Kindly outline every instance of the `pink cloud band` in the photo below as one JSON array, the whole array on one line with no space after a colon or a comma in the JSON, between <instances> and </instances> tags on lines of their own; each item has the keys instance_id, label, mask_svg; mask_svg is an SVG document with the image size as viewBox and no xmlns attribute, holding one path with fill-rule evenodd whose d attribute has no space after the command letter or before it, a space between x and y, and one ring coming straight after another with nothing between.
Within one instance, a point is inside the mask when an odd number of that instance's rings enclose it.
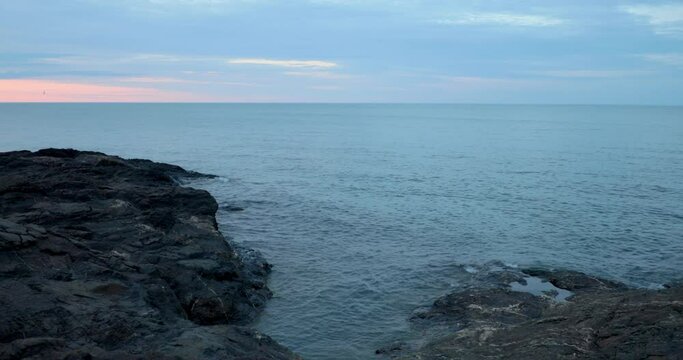
<instances>
[{"instance_id":1,"label":"pink cloud band","mask_svg":"<svg viewBox=\"0 0 683 360\"><path fill-rule=\"evenodd\" d=\"M0 102L168 102L191 101L196 100L191 94L162 90L154 88L148 88L94 84L65 81L29 79L0 79Z\"/></svg>"}]
</instances>

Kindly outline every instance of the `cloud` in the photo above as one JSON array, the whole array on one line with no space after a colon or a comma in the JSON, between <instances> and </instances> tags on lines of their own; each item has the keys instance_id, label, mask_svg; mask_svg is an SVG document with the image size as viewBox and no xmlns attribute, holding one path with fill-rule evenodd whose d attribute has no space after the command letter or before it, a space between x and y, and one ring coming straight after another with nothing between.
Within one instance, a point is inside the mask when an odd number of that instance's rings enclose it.
<instances>
[{"instance_id":1,"label":"cloud","mask_svg":"<svg viewBox=\"0 0 683 360\"><path fill-rule=\"evenodd\" d=\"M221 14L269 2L269 0L118 0L114 1L108 0L81 0L99 5L121 7L130 11L153 15L164 15L181 14L185 15L189 13Z\"/></svg>"},{"instance_id":2,"label":"cloud","mask_svg":"<svg viewBox=\"0 0 683 360\"><path fill-rule=\"evenodd\" d=\"M530 74L548 77L567 78L615 78L647 75L652 74L652 71L634 70L549 70L547 71L539 71L527 72Z\"/></svg>"},{"instance_id":3,"label":"cloud","mask_svg":"<svg viewBox=\"0 0 683 360\"><path fill-rule=\"evenodd\" d=\"M56 65L73 66L102 65L154 64L191 64L224 65L226 60L229 64L238 65L254 65L304 69L331 69L339 66L339 64L330 61L312 60L287 60L260 58L230 58L219 56L198 56L175 54L146 54L128 54L112 56L95 55L73 56L59 56L39 58L34 61L35 63Z\"/></svg>"},{"instance_id":4,"label":"cloud","mask_svg":"<svg viewBox=\"0 0 683 360\"><path fill-rule=\"evenodd\" d=\"M313 86L310 88L314 90L327 91L336 91L343 90L344 88L337 86L327 85L329 86Z\"/></svg>"},{"instance_id":5,"label":"cloud","mask_svg":"<svg viewBox=\"0 0 683 360\"><path fill-rule=\"evenodd\" d=\"M258 65L279 67L292 68L333 68L338 66L338 64L333 62L316 60L282 60L259 58L237 58L228 60L228 64L247 65Z\"/></svg>"},{"instance_id":6,"label":"cloud","mask_svg":"<svg viewBox=\"0 0 683 360\"><path fill-rule=\"evenodd\" d=\"M0 79L0 102L170 102L195 100L191 95L180 92L174 92L151 88L129 87L63 81L28 79Z\"/></svg>"},{"instance_id":7,"label":"cloud","mask_svg":"<svg viewBox=\"0 0 683 360\"><path fill-rule=\"evenodd\" d=\"M209 5L224 4L239 3L250 2L248 1L224 0L136 0L143 2L145 1L152 4L165 5Z\"/></svg>"},{"instance_id":8,"label":"cloud","mask_svg":"<svg viewBox=\"0 0 683 360\"><path fill-rule=\"evenodd\" d=\"M420 86L454 89L462 91L473 90L500 89L519 89L533 86L537 83L531 80L512 78L480 77L481 76L440 76L436 78L441 81L424 84Z\"/></svg>"},{"instance_id":9,"label":"cloud","mask_svg":"<svg viewBox=\"0 0 683 360\"><path fill-rule=\"evenodd\" d=\"M228 81L217 79L206 80L196 79L189 79L166 77L127 77L114 79L115 81L123 83L156 84L201 84L206 85L210 84L215 85L240 86L247 86L251 87L256 86L260 86L259 84L250 82Z\"/></svg>"},{"instance_id":10,"label":"cloud","mask_svg":"<svg viewBox=\"0 0 683 360\"><path fill-rule=\"evenodd\" d=\"M683 53L652 53L648 54L643 54L639 56L646 60L663 64L677 66L683 66Z\"/></svg>"},{"instance_id":11,"label":"cloud","mask_svg":"<svg viewBox=\"0 0 683 360\"><path fill-rule=\"evenodd\" d=\"M215 56L196 56L165 54L146 54L105 55L57 56L40 58L34 61L36 63L59 65L102 65L146 63L149 64L154 64L199 63L218 63L224 61L225 57Z\"/></svg>"},{"instance_id":12,"label":"cloud","mask_svg":"<svg viewBox=\"0 0 683 360\"><path fill-rule=\"evenodd\" d=\"M651 26L656 34L663 35L683 35L683 4L671 4L658 4L638 5L620 6L620 10L629 14L643 19Z\"/></svg>"},{"instance_id":13,"label":"cloud","mask_svg":"<svg viewBox=\"0 0 683 360\"><path fill-rule=\"evenodd\" d=\"M380 7L386 10L391 10L398 7L419 6L423 0L306 0L305 2L316 5L344 6L361 7Z\"/></svg>"},{"instance_id":14,"label":"cloud","mask_svg":"<svg viewBox=\"0 0 683 360\"><path fill-rule=\"evenodd\" d=\"M183 79L166 77L130 77L126 78L118 79L118 81L128 83L133 83L154 84L160 84L183 83L194 83L195 81Z\"/></svg>"},{"instance_id":15,"label":"cloud","mask_svg":"<svg viewBox=\"0 0 683 360\"><path fill-rule=\"evenodd\" d=\"M290 71L283 73L288 76L303 77L315 78L320 79L346 79L351 77L350 75L342 74L335 73L327 71Z\"/></svg>"},{"instance_id":16,"label":"cloud","mask_svg":"<svg viewBox=\"0 0 683 360\"><path fill-rule=\"evenodd\" d=\"M545 27L562 25L566 22L562 19L548 16L527 14L478 12L479 13L464 13L455 15L447 18L436 20L437 23L448 25L489 25L508 26L531 27Z\"/></svg>"}]
</instances>

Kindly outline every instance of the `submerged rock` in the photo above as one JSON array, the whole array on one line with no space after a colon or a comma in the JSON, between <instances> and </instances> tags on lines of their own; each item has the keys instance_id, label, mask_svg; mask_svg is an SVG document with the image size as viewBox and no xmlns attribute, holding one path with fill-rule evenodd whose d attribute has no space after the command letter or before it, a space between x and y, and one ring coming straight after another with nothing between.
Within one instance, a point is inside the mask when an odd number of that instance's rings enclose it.
<instances>
[{"instance_id":1,"label":"submerged rock","mask_svg":"<svg viewBox=\"0 0 683 360\"><path fill-rule=\"evenodd\" d=\"M520 270L504 269L499 271L490 271L476 275L481 279L494 280L475 286L469 285L461 290L441 297L428 309L415 315L412 319L416 326L437 328L442 331L422 331L431 335L416 348L382 352L394 358L407 359L683 359L683 286L674 286L658 291L631 288L619 283L590 276L579 272L532 269ZM510 284L499 280L530 276L550 283L563 291L572 291L568 299L558 299L552 294L535 294L524 291L514 291ZM510 276L516 272L520 276Z\"/></svg>"},{"instance_id":2,"label":"submerged rock","mask_svg":"<svg viewBox=\"0 0 683 360\"><path fill-rule=\"evenodd\" d=\"M245 210L244 208L239 206L233 205L223 205L219 208L221 209L228 212L240 212Z\"/></svg>"},{"instance_id":3,"label":"submerged rock","mask_svg":"<svg viewBox=\"0 0 683 360\"><path fill-rule=\"evenodd\" d=\"M208 192L178 185L183 179L207 176L171 165L155 163L147 160L127 160L99 153L64 149L47 149L42 151L0 153L0 329L0 359L41 358L155 358L232 358L289 359L297 356L268 337L246 327L260 311L271 294L265 284L270 265L251 252L244 258L229 244L218 230L215 217L218 205Z\"/></svg>"}]
</instances>

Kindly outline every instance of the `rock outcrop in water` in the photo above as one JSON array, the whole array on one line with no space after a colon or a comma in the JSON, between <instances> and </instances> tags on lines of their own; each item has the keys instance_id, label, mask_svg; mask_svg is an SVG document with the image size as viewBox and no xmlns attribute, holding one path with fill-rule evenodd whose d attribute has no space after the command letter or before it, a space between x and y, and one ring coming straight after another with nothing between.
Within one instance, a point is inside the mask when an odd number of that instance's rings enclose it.
<instances>
[{"instance_id":1,"label":"rock outcrop in water","mask_svg":"<svg viewBox=\"0 0 683 360\"><path fill-rule=\"evenodd\" d=\"M412 320L417 327L422 327L425 334L430 334L430 340L415 350L404 344L394 344L377 351L401 359L683 359L683 286L672 286L658 291L629 288L622 284L593 277L574 271L553 271L533 269L519 270L501 267L496 271L479 274L478 284L437 299L430 309L415 314ZM527 284L540 279L544 281L545 292ZM558 290L572 292L566 301L558 298Z\"/></svg>"},{"instance_id":2,"label":"rock outcrop in water","mask_svg":"<svg viewBox=\"0 0 683 360\"><path fill-rule=\"evenodd\" d=\"M205 191L180 186L177 180L207 176L174 166L143 160L127 160L99 153L56 149L0 153L0 359L38 358L65 359L192 358L289 359L297 356L266 336L246 327L271 295L264 281L270 266L258 258L243 259L218 231L215 217L217 202Z\"/></svg>"}]
</instances>

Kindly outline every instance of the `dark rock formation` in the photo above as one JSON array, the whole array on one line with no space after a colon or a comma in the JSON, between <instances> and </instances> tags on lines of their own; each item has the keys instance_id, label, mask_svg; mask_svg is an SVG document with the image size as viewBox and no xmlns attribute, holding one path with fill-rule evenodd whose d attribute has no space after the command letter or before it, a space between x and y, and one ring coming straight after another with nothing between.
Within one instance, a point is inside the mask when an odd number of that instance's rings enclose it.
<instances>
[{"instance_id":1,"label":"dark rock formation","mask_svg":"<svg viewBox=\"0 0 683 360\"><path fill-rule=\"evenodd\" d=\"M38 358L63 359L97 358L112 359L149 358L226 359L288 359L296 356L266 336L243 326L253 319L271 295L264 282L270 266L253 252L241 257L218 231L215 216L218 205L208 192L178 185L181 179L206 176L174 166L143 160L127 160L99 153L62 149L48 149L35 152L0 153L0 323L0 359Z\"/></svg>"},{"instance_id":2,"label":"dark rock formation","mask_svg":"<svg viewBox=\"0 0 683 360\"><path fill-rule=\"evenodd\" d=\"M571 271L556 271L536 269L519 270L509 269L474 275L480 279L494 280L477 286L468 286L460 291L441 297L428 310L417 313L413 319L417 326L439 328L441 332L423 332L432 334L432 338L415 349L393 348L380 349L394 358L409 359L683 359L683 286L672 286L658 291L629 288L622 284ZM537 294L521 291L513 291L508 281L515 278L527 281L539 278L559 288L572 291L573 295L566 301L558 301L552 292Z\"/></svg>"}]
</instances>

